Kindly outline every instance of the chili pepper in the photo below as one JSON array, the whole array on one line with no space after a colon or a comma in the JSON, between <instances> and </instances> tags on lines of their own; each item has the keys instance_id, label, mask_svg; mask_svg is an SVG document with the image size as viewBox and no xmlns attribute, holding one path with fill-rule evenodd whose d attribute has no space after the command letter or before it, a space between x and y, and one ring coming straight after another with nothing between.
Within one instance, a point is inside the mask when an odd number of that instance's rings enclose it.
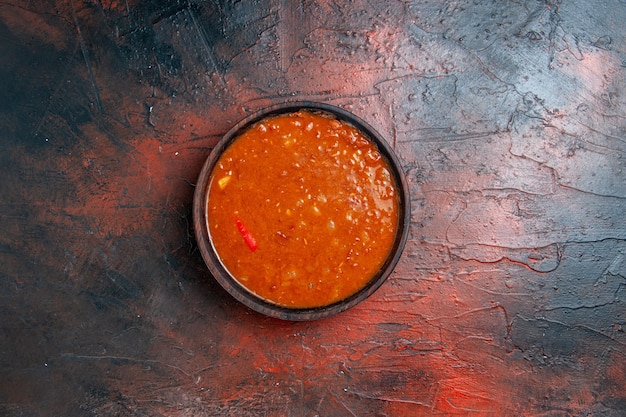
<instances>
[{"instance_id":1,"label":"chili pepper","mask_svg":"<svg viewBox=\"0 0 626 417\"><path fill-rule=\"evenodd\" d=\"M251 251L255 251L258 247L258 245L255 238L252 236L243 223L243 222L236 218L235 222L238 230L242 236L246 244L249 248Z\"/></svg>"}]
</instances>

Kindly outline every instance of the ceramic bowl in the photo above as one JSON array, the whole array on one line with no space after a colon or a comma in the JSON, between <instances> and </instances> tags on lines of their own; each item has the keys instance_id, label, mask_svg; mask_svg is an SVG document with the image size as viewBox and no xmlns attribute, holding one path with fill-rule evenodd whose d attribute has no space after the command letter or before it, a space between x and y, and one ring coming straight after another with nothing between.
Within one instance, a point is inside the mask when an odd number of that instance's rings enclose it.
<instances>
[{"instance_id":1,"label":"ceramic bowl","mask_svg":"<svg viewBox=\"0 0 626 417\"><path fill-rule=\"evenodd\" d=\"M390 275L399 260L407 238L410 220L410 199L406 179L396 156L390 146L377 131L362 119L343 109L329 104L306 102L280 104L245 118L229 130L217 144L208 157L202 169L197 182L193 204L193 217L195 233L200 252L210 272L223 288L236 299L253 310L278 319L298 321L319 319L340 313L356 305L366 299L376 291ZM392 248L381 268L374 274L365 286L355 293L337 302L320 307L310 308L291 308L280 306L265 300L247 290L229 272L222 263L212 244L207 221L208 186L213 168L223 152L238 136L252 125L263 119L281 114L296 112L300 110L306 110L326 113L337 119L348 123L355 127L377 147L379 152L386 161L397 186L398 208L398 228Z\"/></svg>"}]
</instances>

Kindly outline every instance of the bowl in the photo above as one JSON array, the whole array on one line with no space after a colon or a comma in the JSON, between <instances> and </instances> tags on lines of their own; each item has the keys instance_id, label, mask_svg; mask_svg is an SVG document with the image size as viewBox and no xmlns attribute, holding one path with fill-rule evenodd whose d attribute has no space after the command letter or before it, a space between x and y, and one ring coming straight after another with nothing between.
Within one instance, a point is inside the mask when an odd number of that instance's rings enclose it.
<instances>
[{"instance_id":1,"label":"bowl","mask_svg":"<svg viewBox=\"0 0 626 417\"><path fill-rule=\"evenodd\" d=\"M343 109L329 104L308 102L290 102L265 109L244 119L231 128L215 146L205 162L198 179L194 195L193 208L194 230L200 252L211 274L230 295L251 309L265 315L284 320L299 321L320 319L343 312L371 296L387 279L399 260L407 238L410 220L410 198L406 179L396 156L390 146L377 131L362 119ZM359 176L372 179L365 186L369 189L371 184L393 184L393 189L372 185L381 194L361 196L353 190L363 190L357 179L353 180L355 187L349 190L337 180L337 190L332 192L334 205L330 205L327 191L311 190L300 184L304 194L289 207L278 199L279 194L289 194L296 186L295 182L311 174L324 182L325 165L346 168L346 180ZM278 158L274 163L264 162L267 153L276 153L269 143L280 142L280 152L301 156L305 151L292 145L297 135L318 126L309 120L350 137L345 139L353 159L339 160L346 151L334 150L339 144L327 138L320 142L303 163L288 162L302 177L275 167L290 158ZM254 178L249 174L227 169L232 161L258 161ZM358 244L358 252L345 246L342 239L324 237L335 236L335 227L350 235L350 244ZM264 144L247 145L243 140L257 131L262 131ZM253 210L257 205L260 214L244 222L239 219L240 211ZM268 249L275 240L278 245L288 242L293 252L282 252ZM278 179L267 192L260 191L269 180L264 174ZM236 194L239 184L247 184L253 188L241 196ZM295 126L293 135L279 126L283 122ZM236 148L249 150L250 155L235 157ZM264 224L268 206L276 217ZM332 212L338 218L337 227L332 217L322 215L322 211ZM253 264L263 256L275 256L265 263ZM354 276L342 281L347 270L354 271ZM286 267L292 261L300 264L299 269ZM358 218L354 207L365 207ZM294 211L305 213L307 217L295 217ZM374 233L376 226L390 233ZM269 136L274 128L281 138ZM262 280L262 291L253 288ZM324 242L315 247L312 241L317 239ZM256 231L272 230L255 236ZM263 241L268 248L263 255ZM380 175L390 182L381 182ZM307 228L315 232L308 236ZM346 290L351 285L358 285L351 290ZM344 202L346 210L339 208ZM223 236L235 236L230 240ZM241 204L231 203L243 200Z\"/></svg>"}]
</instances>

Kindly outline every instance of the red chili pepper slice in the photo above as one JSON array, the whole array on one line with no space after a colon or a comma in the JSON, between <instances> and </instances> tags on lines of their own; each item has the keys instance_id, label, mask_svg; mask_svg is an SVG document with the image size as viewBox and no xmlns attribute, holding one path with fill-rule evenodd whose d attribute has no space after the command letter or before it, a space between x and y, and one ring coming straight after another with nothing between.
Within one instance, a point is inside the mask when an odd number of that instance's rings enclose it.
<instances>
[{"instance_id":1,"label":"red chili pepper slice","mask_svg":"<svg viewBox=\"0 0 626 417\"><path fill-rule=\"evenodd\" d=\"M255 251L258 247L256 240L250 233L242 222L238 219L235 222L238 230L242 236L247 246L248 246L251 251Z\"/></svg>"}]
</instances>

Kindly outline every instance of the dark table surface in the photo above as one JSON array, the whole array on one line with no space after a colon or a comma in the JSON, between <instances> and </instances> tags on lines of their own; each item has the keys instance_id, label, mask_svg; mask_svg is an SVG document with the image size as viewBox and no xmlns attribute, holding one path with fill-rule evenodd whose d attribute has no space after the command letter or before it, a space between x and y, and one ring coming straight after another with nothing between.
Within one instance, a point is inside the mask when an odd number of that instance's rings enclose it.
<instances>
[{"instance_id":1,"label":"dark table surface","mask_svg":"<svg viewBox=\"0 0 626 417\"><path fill-rule=\"evenodd\" d=\"M0 416L447 416L624 416L626 409L626 8L624 0L524 1L293 1L9 0L0 2ZM395 149L408 179L413 202L410 238L394 274L371 298L339 316L312 322L284 322L254 313L234 300L209 276L193 237L191 207L195 181L214 144L236 122L263 107L292 100L313 100L341 106L370 122Z\"/></svg>"}]
</instances>

